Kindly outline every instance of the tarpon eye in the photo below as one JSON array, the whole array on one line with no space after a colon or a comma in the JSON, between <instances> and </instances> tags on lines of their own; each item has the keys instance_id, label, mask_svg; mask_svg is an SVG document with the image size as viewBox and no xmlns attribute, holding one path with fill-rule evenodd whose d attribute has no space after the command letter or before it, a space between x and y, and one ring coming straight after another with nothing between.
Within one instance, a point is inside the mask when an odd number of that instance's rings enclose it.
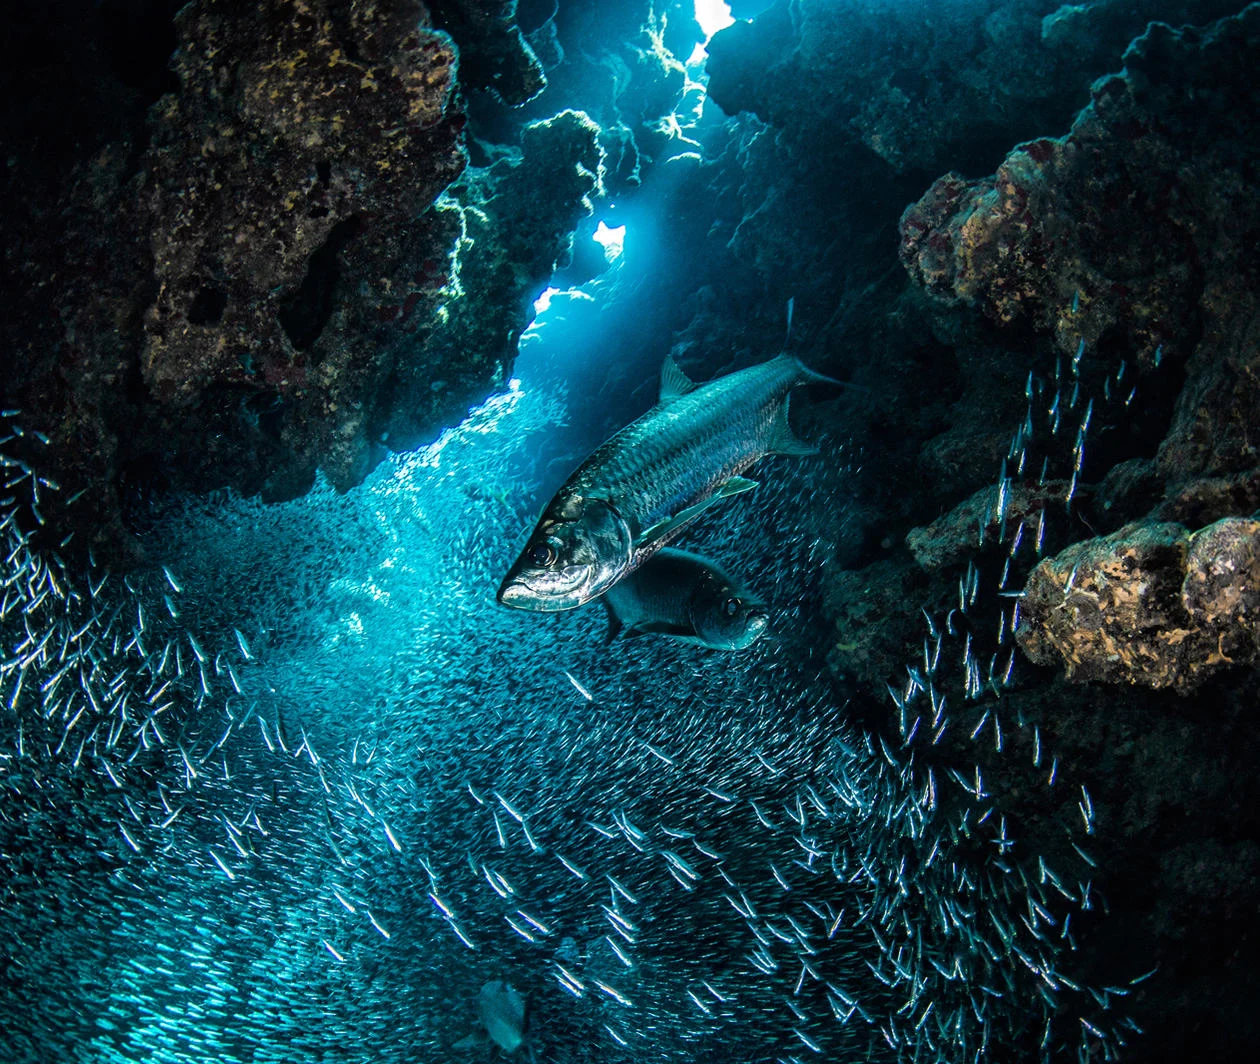
<instances>
[{"instance_id":1,"label":"tarpon eye","mask_svg":"<svg viewBox=\"0 0 1260 1064\"><path fill-rule=\"evenodd\" d=\"M726 599L723 604L723 610L726 616L730 618L734 618L740 613L743 604L739 598L732 597Z\"/></svg>"},{"instance_id":2,"label":"tarpon eye","mask_svg":"<svg viewBox=\"0 0 1260 1064\"><path fill-rule=\"evenodd\" d=\"M556 562L558 555L555 547L550 542L540 542L531 548L529 554L529 561L533 567L542 569L549 568Z\"/></svg>"}]
</instances>

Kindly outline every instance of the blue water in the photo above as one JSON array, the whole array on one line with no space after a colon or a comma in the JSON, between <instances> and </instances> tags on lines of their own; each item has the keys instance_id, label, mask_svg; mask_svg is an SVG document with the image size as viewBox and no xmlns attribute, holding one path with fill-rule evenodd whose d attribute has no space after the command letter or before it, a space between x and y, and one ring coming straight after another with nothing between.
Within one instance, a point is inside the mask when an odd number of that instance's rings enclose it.
<instances>
[{"instance_id":1,"label":"blue water","mask_svg":"<svg viewBox=\"0 0 1260 1064\"><path fill-rule=\"evenodd\" d=\"M1030 896L1061 917L1062 897L995 864L979 810L952 781L915 767L915 744L927 744L939 693L910 699L925 719L888 743L855 727L813 647L824 645L819 565L846 519L848 464L840 441L824 440L820 457L764 461L759 490L687 533L685 545L714 557L775 606L774 632L740 656L645 638L605 644L600 604L552 617L497 607L493 593L549 490L541 463L579 401L561 387L515 383L426 450L393 458L346 496L321 484L305 498L275 506L228 496L166 503L144 537L152 562L127 578L67 570L24 547L10 522L0 816L11 886L0 934L7 965L3 1029L14 1059L96 1061L484 1060L498 1050L450 1048L477 1027L476 992L490 978L511 981L530 1001L529 1044L538 1060L761 1061L800 1059L969 1059L992 1038L1042 1037L1063 946L1025 931ZM1051 1031L1047 1045L1080 1039L1077 1027ZM38 1001L38 1023L20 1020L22 1001Z\"/></svg>"}]
</instances>

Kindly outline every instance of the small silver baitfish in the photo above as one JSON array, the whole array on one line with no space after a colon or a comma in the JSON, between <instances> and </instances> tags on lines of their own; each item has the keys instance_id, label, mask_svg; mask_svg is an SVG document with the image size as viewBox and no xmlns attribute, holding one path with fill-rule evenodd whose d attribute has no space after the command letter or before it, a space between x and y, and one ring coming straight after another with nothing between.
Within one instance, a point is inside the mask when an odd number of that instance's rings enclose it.
<instances>
[{"instance_id":1,"label":"small silver baitfish","mask_svg":"<svg viewBox=\"0 0 1260 1064\"><path fill-rule=\"evenodd\" d=\"M700 384L690 381L670 358L664 363L658 404L598 448L569 478L548 505L522 553L505 578L497 595L499 603L522 609L551 612L575 608L599 596L649 558L695 518L719 501L757 487L740 474L767 454L806 455L817 452L794 436L788 422L789 391L809 382L841 383L811 371L793 356L782 354L764 363Z\"/></svg>"},{"instance_id":2,"label":"small silver baitfish","mask_svg":"<svg viewBox=\"0 0 1260 1064\"><path fill-rule=\"evenodd\" d=\"M713 562L700 555L666 547L607 591L602 600L609 612L609 643L624 628L628 635L655 633L713 649L734 651L748 648L766 631L770 614L763 601L742 587Z\"/></svg>"}]
</instances>

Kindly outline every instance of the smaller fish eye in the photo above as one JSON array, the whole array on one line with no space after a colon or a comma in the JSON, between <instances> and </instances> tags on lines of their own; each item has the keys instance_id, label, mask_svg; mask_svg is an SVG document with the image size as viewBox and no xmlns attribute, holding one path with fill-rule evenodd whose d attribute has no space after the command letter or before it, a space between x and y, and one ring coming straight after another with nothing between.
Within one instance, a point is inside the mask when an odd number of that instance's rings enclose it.
<instances>
[{"instance_id":1,"label":"smaller fish eye","mask_svg":"<svg viewBox=\"0 0 1260 1064\"><path fill-rule=\"evenodd\" d=\"M742 607L742 602L737 598L727 598L723 604L723 609L727 617L733 618L738 615Z\"/></svg>"},{"instance_id":2,"label":"smaller fish eye","mask_svg":"<svg viewBox=\"0 0 1260 1064\"><path fill-rule=\"evenodd\" d=\"M542 542L532 546L529 555L530 564L538 568L548 568L554 564L557 558L556 549L550 543Z\"/></svg>"}]
</instances>

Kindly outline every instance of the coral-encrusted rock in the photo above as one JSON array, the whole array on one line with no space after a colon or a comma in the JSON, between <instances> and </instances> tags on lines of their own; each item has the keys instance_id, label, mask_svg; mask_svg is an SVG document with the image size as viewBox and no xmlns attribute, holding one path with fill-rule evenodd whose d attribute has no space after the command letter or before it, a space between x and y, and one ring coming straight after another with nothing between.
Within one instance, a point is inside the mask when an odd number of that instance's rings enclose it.
<instances>
[{"instance_id":1,"label":"coral-encrusted rock","mask_svg":"<svg viewBox=\"0 0 1260 1064\"><path fill-rule=\"evenodd\" d=\"M176 22L182 42L174 63L183 91L164 98L152 115L153 143L147 158L156 298L146 314L141 369L157 403L172 411L205 405L206 397L233 393L261 434L271 434L292 459L263 473L262 490L275 497L304 489L319 465L342 487L355 482L370 468L376 385L388 376L397 353L388 342L394 333L415 331L411 311L419 300L438 291L448 279L445 257L429 242L413 240L414 221L462 170L466 162L457 138L464 120L454 105L456 52L448 36L419 26L420 4L357 5L341 20L324 3L300 7L278 2L255 5L246 16L222 3L202 2L185 7ZM378 308L384 336L374 336L351 321L362 303Z\"/></svg>"},{"instance_id":2,"label":"coral-encrusted rock","mask_svg":"<svg viewBox=\"0 0 1260 1064\"><path fill-rule=\"evenodd\" d=\"M438 26L448 31L458 44L460 52L460 82L467 88L490 91L505 103L516 106L526 103L540 93L547 84L542 63L516 23L517 0L429 0L428 6Z\"/></svg>"},{"instance_id":3,"label":"coral-encrusted rock","mask_svg":"<svg viewBox=\"0 0 1260 1064\"><path fill-rule=\"evenodd\" d=\"M1025 143L1009 155L993 177L969 182L953 173L942 178L901 218L901 258L913 279L942 301L977 304L999 323L1024 318L1052 332L1068 356L1103 339L1122 339L1141 363L1187 353L1198 321L1215 313L1221 300L1215 290L1238 274L1252 275L1253 233L1260 224L1260 205L1250 192L1260 121L1254 102L1260 92L1260 6L1201 30L1154 24L1125 52L1125 72L1099 80L1068 136Z\"/></svg>"},{"instance_id":4,"label":"coral-encrusted rock","mask_svg":"<svg viewBox=\"0 0 1260 1064\"><path fill-rule=\"evenodd\" d=\"M1151 516L1160 521L1175 521L1189 527L1201 527L1231 514L1260 512L1260 469L1253 468L1244 473L1226 477L1207 477L1190 481L1180 490L1168 496L1153 509Z\"/></svg>"},{"instance_id":5,"label":"coral-encrusted rock","mask_svg":"<svg viewBox=\"0 0 1260 1064\"><path fill-rule=\"evenodd\" d=\"M904 678L904 646L913 645L921 630L921 619L915 611L906 609L906 604L920 598L923 593L922 582L913 571L887 559L858 570L828 570L824 577L824 593L828 601L828 613L834 625L827 661L834 674L855 679L871 691L883 691L883 685L888 679Z\"/></svg>"},{"instance_id":6,"label":"coral-encrusted rock","mask_svg":"<svg viewBox=\"0 0 1260 1064\"><path fill-rule=\"evenodd\" d=\"M1236 210L1229 203L1218 203L1219 236L1211 250L1225 268L1215 269L1207 279L1201 303L1204 310L1202 337L1185 367L1187 379L1175 406L1173 420L1156 456L1155 465L1171 486L1182 487L1193 478L1247 478L1260 465L1260 440L1256 428L1260 423L1260 262L1254 254L1254 238L1260 219L1250 213L1260 214L1253 187L1249 206ZM1242 229L1231 232L1231 213Z\"/></svg>"},{"instance_id":7,"label":"coral-encrusted rock","mask_svg":"<svg viewBox=\"0 0 1260 1064\"><path fill-rule=\"evenodd\" d=\"M1081 542L1040 563L1028 579L1016 640L1032 660L1043 665L1064 664L1068 680L1123 683L1188 691L1227 665L1254 665L1260 658L1260 521L1228 517L1194 533L1172 522L1130 525L1109 536Z\"/></svg>"},{"instance_id":8,"label":"coral-encrusted rock","mask_svg":"<svg viewBox=\"0 0 1260 1064\"><path fill-rule=\"evenodd\" d=\"M91 140L50 154L36 128L13 146L8 169L0 342L11 355L0 362L0 406L24 410L20 455L66 487L45 499L47 529L89 531L99 542L123 543L124 515L155 486L200 491L225 486L274 500L304 492L320 470L340 489L354 485L391 448L427 442L502 383L532 312L531 300L569 248L572 231L601 175L597 130L573 114L523 134L523 151L469 180L477 194L439 197L465 169L463 98L455 75L490 37L510 35L510 3L473 17L471 0L445 5L455 31L471 34L465 56L418 0L364 0L357 3L199 0L182 7L172 27L174 73L147 102L127 95L95 66L82 75L101 111ZM533 62L524 48L509 63L519 73ZM108 113L108 89L123 100Z\"/></svg>"},{"instance_id":9,"label":"coral-encrusted rock","mask_svg":"<svg viewBox=\"0 0 1260 1064\"><path fill-rule=\"evenodd\" d=\"M999 538L1004 527L1013 530L1022 523L1026 531L1020 534L1035 537L1037 522L1048 505L1061 509L1068 485L1062 481L1049 481L1043 484L1011 483L1001 497L997 485L983 488L928 525L912 529L906 536L906 543L920 566L926 570L933 571L962 560L973 554L987 541Z\"/></svg>"},{"instance_id":10,"label":"coral-encrusted rock","mask_svg":"<svg viewBox=\"0 0 1260 1064\"><path fill-rule=\"evenodd\" d=\"M50 527L70 525L118 543L120 517L132 486L162 484L200 490L225 485L274 498L301 493L321 467L341 487L357 481L380 455L379 428L393 403L406 406L435 433L464 412L427 389L413 395L387 387L399 359L422 359L416 334L446 284L459 219L425 211L464 167L454 48L448 36L430 28L419 0L374 0L349 6L317 0L300 5L274 0L246 5L200 0L181 9L172 35L180 91L162 96L149 111L147 145L140 123L143 109L120 113L99 147L56 175L31 169L37 149L18 144L12 160L29 193L7 202L6 255L16 297L6 300L0 392L53 446L31 458L67 489L45 500ZM498 379L486 371L464 400L477 402ZM58 498L78 497L68 514L59 513Z\"/></svg>"}]
</instances>

